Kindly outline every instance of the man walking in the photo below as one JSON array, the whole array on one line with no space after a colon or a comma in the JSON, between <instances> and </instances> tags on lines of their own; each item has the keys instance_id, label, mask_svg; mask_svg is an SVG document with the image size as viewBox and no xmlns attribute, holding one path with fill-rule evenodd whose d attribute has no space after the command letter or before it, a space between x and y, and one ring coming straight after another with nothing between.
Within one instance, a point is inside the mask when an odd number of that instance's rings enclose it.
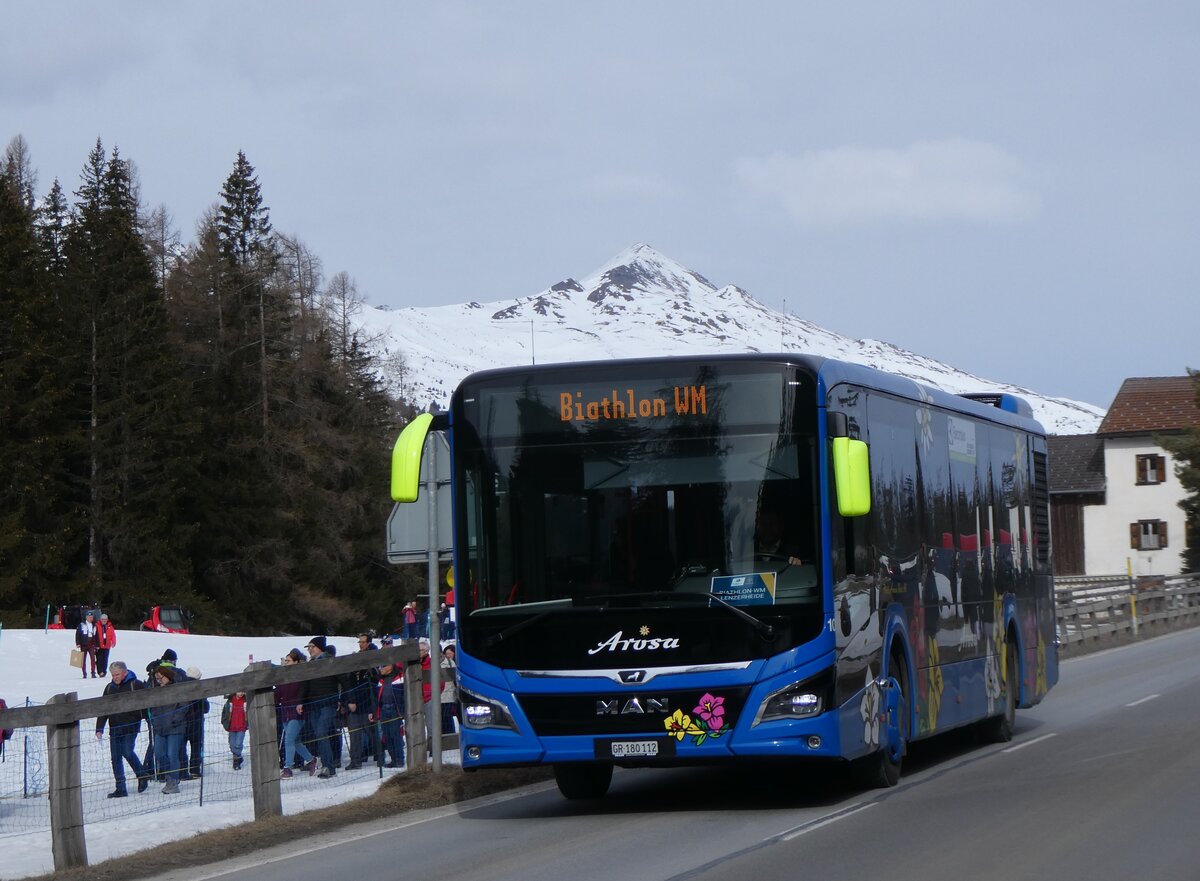
<instances>
[{"instance_id":1,"label":"man walking","mask_svg":"<svg viewBox=\"0 0 1200 881\"><path fill-rule=\"evenodd\" d=\"M115 647L117 639L115 628L111 623L107 613L102 613L96 627L97 633L97 643L95 668L99 669L100 675L103 679L108 668L110 650Z\"/></svg>"},{"instance_id":2,"label":"man walking","mask_svg":"<svg viewBox=\"0 0 1200 881\"><path fill-rule=\"evenodd\" d=\"M115 787L114 791L108 794L107 798L119 798L127 796L126 780L123 766L127 762L137 778L138 793L144 792L149 785L149 775L135 753L135 743L140 730L141 712L135 710L110 716L98 716L96 723L96 738L102 739L106 723L109 728L110 751ZM109 666L111 677L103 692L104 696L133 692L143 687L133 672L129 670L124 662L116 661Z\"/></svg>"},{"instance_id":3,"label":"man walking","mask_svg":"<svg viewBox=\"0 0 1200 881\"><path fill-rule=\"evenodd\" d=\"M97 638L97 631L94 618L94 612L89 609L76 631L76 646L83 652L82 675L86 680L88 673L88 662L90 658L92 670L92 678L97 678L96 662Z\"/></svg>"},{"instance_id":4,"label":"man walking","mask_svg":"<svg viewBox=\"0 0 1200 881\"><path fill-rule=\"evenodd\" d=\"M373 707L375 671L371 668L352 672L348 677L348 686L343 695L347 712L346 720L350 741L350 760L346 766L346 770L354 770L362 767L365 756L367 738L366 731ZM360 633L358 639L359 652L377 650L368 633Z\"/></svg>"},{"instance_id":5,"label":"man walking","mask_svg":"<svg viewBox=\"0 0 1200 881\"><path fill-rule=\"evenodd\" d=\"M340 680L335 674L302 681L299 697L300 701L295 710L303 717L311 719L318 752L323 767L317 776L326 779L336 775L332 741L337 705L340 693ZM325 636L314 636L307 645L310 662L328 660L332 657L327 651L327 642Z\"/></svg>"}]
</instances>

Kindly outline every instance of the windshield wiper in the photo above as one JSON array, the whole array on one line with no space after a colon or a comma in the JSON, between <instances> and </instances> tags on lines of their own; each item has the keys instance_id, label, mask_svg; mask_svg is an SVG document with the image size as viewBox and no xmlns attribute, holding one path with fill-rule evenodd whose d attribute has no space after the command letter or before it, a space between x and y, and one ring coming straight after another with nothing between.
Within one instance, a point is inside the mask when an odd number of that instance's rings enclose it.
<instances>
[{"instance_id":1,"label":"windshield wiper","mask_svg":"<svg viewBox=\"0 0 1200 881\"><path fill-rule=\"evenodd\" d=\"M490 648L539 621L547 617L567 610L576 611L602 611L604 607L595 605L581 606L575 605L573 598L551 608L546 608L529 617L515 623L488 637L484 642L485 647Z\"/></svg>"},{"instance_id":2,"label":"windshield wiper","mask_svg":"<svg viewBox=\"0 0 1200 881\"><path fill-rule=\"evenodd\" d=\"M647 595L648 596L676 601L685 598L689 601L693 598L716 602L721 607L740 619L751 625L760 636L767 640L774 639L775 630L773 626L750 614L739 607L711 593L703 594L680 594L669 592L655 592Z\"/></svg>"}]
</instances>

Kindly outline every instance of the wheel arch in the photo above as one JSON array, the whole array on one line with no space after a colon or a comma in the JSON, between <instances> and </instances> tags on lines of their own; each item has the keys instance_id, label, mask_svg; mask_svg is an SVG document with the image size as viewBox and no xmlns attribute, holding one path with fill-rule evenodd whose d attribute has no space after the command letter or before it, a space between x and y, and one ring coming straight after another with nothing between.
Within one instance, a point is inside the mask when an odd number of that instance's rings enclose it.
<instances>
[{"instance_id":1,"label":"wheel arch","mask_svg":"<svg viewBox=\"0 0 1200 881\"><path fill-rule=\"evenodd\" d=\"M1025 699L1025 673L1026 661L1022 633L1018 621L1015 597L1011 594L1006 594L1003 603L1003 632L1006 643L1011 643L1016 654L1017 684L1017 704L1020 708L1029 706Z\"/></svg>"},{"instance_id":2,"label":"wheel arch","mask_svg":"<svg viewBox=\"0 0 1200 881\"><path fill-rule=\"evenodd\" d=\"M908 724L909 740L917 729L913 715L916 703L913 697L916 693L916 669L907 629L904 625L903 618L897 614L890 617L883 644L881 662L881 676L893 676L891 668L893 655L898 651L904 662L906 681L902 682L903 692L908 698L905 708Z\"/></svg>"}]
</instances>

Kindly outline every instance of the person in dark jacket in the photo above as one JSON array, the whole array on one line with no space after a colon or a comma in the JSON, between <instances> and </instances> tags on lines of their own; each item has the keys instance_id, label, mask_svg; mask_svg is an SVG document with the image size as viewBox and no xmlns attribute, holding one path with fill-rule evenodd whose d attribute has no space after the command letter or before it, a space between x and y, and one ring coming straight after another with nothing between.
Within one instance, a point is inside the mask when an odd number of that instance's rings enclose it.
<instances>
[{"instance_id":1,"label":"person in dark jacket","mask_svg":"<svg viewBox=\"0 0 1200 881\"><path fill-rule=\"evenodd\" d=\"M281 779L287 779L293 776L292 764L298 754L310 776L316 771L317 760L310 752L300 739L302 720L298 712L301 682L279 684L275 689L275 700L280 713L279 720L283 729L284 752ZM306 662L299 649L293 648L282 660L284 667Z\"/></svg>"},{"instance_id":2,"label":"person in dark jacket","mask_svg":"<svg viewBox=\"0 0 1200 881\"><path fill-rule=\"evenodd\" d=\"M346 724L349 730L350 752L350 759L346 766L346 770L354 770L362 767L366 751L368 717L373 711L376 672L372 669L355 671L348 675L343 697L347 711ZM369 634L363 633L358 636L359 652L377 650Z\"/></svg>"},{"instance_id":3,"label":"person in dark jacket","mask_svg":"<svg viewBox=\"0 0 1200 881\"><path fill-rule=\"evenodd\" d=\"M98 645L98 634L95 622L94 611L88 610L83 621L77 627L75 636L77 648L83 652L82 675L84 679L88 677L88 663L90 658L92 670L92 678L97 678L96 662L97 658L96 653Z\"/></svg>"},{"instance_id":4,"label":"person in dark jacket","mask_svg":"<svg viewBox=\"0 0 1200 881\"><path fill-rule=\"evenodd\" d=\"M149 778L135 751L135 744L140 728L142 713L138 710L106 716L98 716L96 722L96 737L101 740L107 723L109 730L111 760L115 784L115 790L107 796L112 798L127 797L127 792L124 765L127 761L137 778L138 792L145 792L149 783ZM103 696L131 693L144 687L124 662L116 661L109 665L110 680L103 691Z\"/></svg>"},{"instance_id":5,"label":"person in dark jacket","mask_svg":"<svg viewBox=\"0 0 1200 881\"><path fill-rule=\"evenodd\" d=\"M186 734L190 701L161 704L151 709L150 716L153 732L156 762L159 771L166 775L166 783L162 791L165 795L179 793L180 766L179 757ZM159 664L154 674L157 687L167 687L175 682L178 671L171 664Z\"/></svg>"},{"instance_id":6,"label":"person in dark jacket","mask_svg":"<svg viewBox=\"0 0 1200 881\"><path fill-rule=\"evenodd\" d=\"M336 674L307 680L301 683L300 702L297 706L297 712L312 719L314 735L322 766L318 776L326 780L336 774L332 740L334 733L334 724L340 693L340 679ZM333 658L326 650L326 637L314 636L307 645L311 663Z\"/></svg>"},{"instance_id":7,"label":"person in dark jacket","mask_svg":"<svg viewBox=\"0 0 1200 881\"><path fill-rule=\"evenodd\" d=\"M173 666L178 659L175 650L167 648L161 657L153 660L146 665L146 679L142 687L149 688L156 687L158 682L154 674L161 665L166 664ZM162 770L157 766L154 737L154 727L149 725L149 739L145 756L142 761L143 767L148 775L153 775L160 782L165 782L165 776Z\"/></svg>"},{"instance_id":8,"label":"person in dark jacket","mask_svg":"<svg viewBox=\"0 0 1200 881\"><path fill-rule=\"evenodd\" d=\"M204 719L211 708L210 701L206 698L191 702L189 711L186 735L187 755L181 754L181 765L185 770L180 779L198 778L203 772L203 753ZM202 674L198 667L192 666L187 668L185 677L176 676L176 681L191 680L199 680Z\"/></svg>"}]
</instances>

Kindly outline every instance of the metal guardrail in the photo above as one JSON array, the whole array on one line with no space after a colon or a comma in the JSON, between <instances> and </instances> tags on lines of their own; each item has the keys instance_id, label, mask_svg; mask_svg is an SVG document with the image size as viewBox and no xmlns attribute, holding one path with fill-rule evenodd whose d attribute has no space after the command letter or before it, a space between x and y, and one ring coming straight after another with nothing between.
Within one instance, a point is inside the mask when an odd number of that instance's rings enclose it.
<instances>
[{"instance_id":1,"label":"metal guardrail","mask_svg":"<svg viewBox=\"0 0 1200 881\"><path fill-rule=\"evenodd\" d=\"M1068 647L1103 640L1146 635L1141 631L1162 632L1178 627L1200 625L1200 572L1180 575L1143 577L1131 580L1125 576L1056 578L1056 612L1060 644Z\"/></svg>"}]
</instances>

